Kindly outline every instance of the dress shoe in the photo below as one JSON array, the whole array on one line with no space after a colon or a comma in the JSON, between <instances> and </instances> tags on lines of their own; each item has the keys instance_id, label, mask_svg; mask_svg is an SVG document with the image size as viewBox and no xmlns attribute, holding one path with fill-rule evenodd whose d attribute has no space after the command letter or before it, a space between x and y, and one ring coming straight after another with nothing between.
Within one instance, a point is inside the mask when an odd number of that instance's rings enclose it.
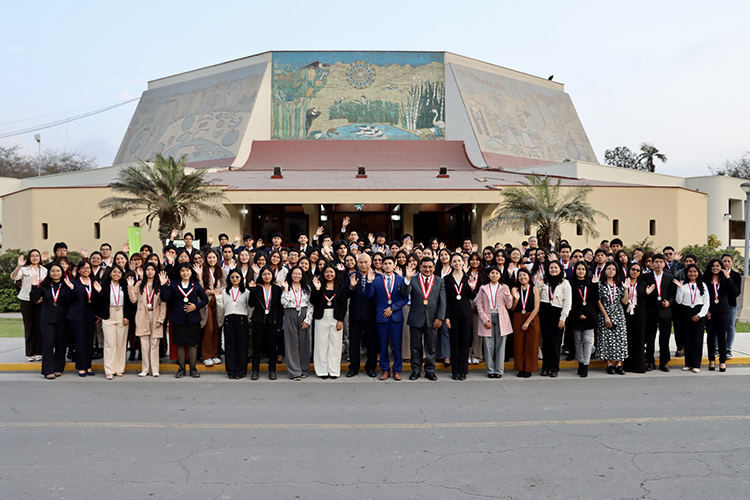
<instances>
[{"instance_id":1,"label":"dress shoe","mask_svg":"<svg viewBox=\"0 0 750 500\"><path fill-rule=\"evenodd\" d=\"M425 377L429 380L432 381L436 381L438 377L437 377L435 373L426 373Z\"/></svg>"},{"instance_id":2,"label":"dress shoe","mask_svg":"<svg viewBox=\"0 0 750 500\"><path fill-rule=\"evenodd\" d=\"M606 369L607 374L615 374L615 369L614 365L608 365Z\"/></svg>"},{"instance_id":3,"label":"dress shoe","mask_svg":"<svg viewBox=\"0 0 750 500\"><path fill-rule=\"evenodd\" d=\"M451 362L449 358L446 358L444 361L444 365L446 368L451 366Z\"/></svg>"},{"instance_id":4,"label":"dress shoe","mask_svg":"<svg viewBox=\"0 0 750 500\"><path fill-rule=\"evenodd\" d=\"M370 370L366 372L369 377L374 378L377 376L376 372L374 370Z\"/></svg>"},{"instance_id":5,"label":"dress shoe","mask_svg":"<svg viewBox=\"0 0 750 500\"><path fill-rule=\"evenodd\" d=\"M550 376L551 378L555 378L558 377L558 372L550 372Z\"/></svg>"},{"instance_id":6,"label":"dress shoe","mask_svg":"<svg viewBox=\"0 0 750 500\"><path fill-rule=\"evenodd\" d=\"M277 380L277 377L276 372L269 372L269 376L268 374L269 380Z\"/></svg>"},{"instance_id":7,"label":"dress shoe","mask_svg":"<svg viewBox=\"0 0 750 500\"><path fill-rule=\"evenodd\" d=\"M542 376L549 376L550 374L550 372L544 369L540 372L541 377Z\"/></svg>"},{"instance_id":8,"label":"dress shoe","mask_svg":"<svg viewBox=\"0 0 750 500\"><path fill-rule=\"evenodd\" d=\"M200 378L200 375L197 369L191 367L190 372L190 376L193 378Z\"/></svg>"},{"instance_id":9,"label":"dress shoe","mask_svg":"<svg viewBox=\"0 0 750 500\"><path fill-rule=\"evenodd\" d=\"M330 379L329 378L329 376L327 375L323 375L318 378L320 378L324 380Z\"/></svg>"},{"instance_id":10,"label":"dress shoe","mask_svg":"<svg viewBox=\"0 0 750 500\"><path fill-rule=\"evenodd\" d=\"M254 371L251 374L251 380L258 380L259 378L259 373Z\"/></svg>"},{"instance_id":11,"label":"dress shoe","mask_svg":"<svg viewBox=\"0 0 750 500\"><path fill-rule=\"evenodd\" d=\"M95 372L93 370L89 369L88 371L87 369L86 375L89 376L95 376Z\"/></svg>"},{"instance_id":12,"label":"dress shoe","mask_svg":"<svg viewBox=\"0 0 750 500\"><path fill-rule=\"evenodd\" d=\"M660 371L665 372L669 372L670 370L668 366L666 365L660 365L659 368Z\"/></svg>"},{"instance_id":13,"label":"dress shoe","mask_svg":"<svg viewBox=\"0 0 750 500\"><path fill-rule=\"evenodd\" d=\"M416 372L412 372L409 377L409 380L414 381L420 378L420 373Z\"/></svg>"},{"instance_id":14,"label":"dress shoe","mask_svg":"<svg viewBox=\"0 0 750 500\"><path fill-rule=\"evenodd\" d=\"M708 368L709 371L715 371L715 365L713 366L709 365Z\"/></svg>"},{"instance_id":15,"label":"dress shoe","mask_svg":"<svg viewBox=\"0 0 750 500\"><path fill-rule=\"evenodd\" d=\"M684 350L677 350L675 353L675 357L684 357Z\"/></svg>"},{"instance_id":16,"label":"dress shoe","mask_svg":"<svg viewBox=\"0 0 750 500\"><path fill-rule=\"evenodd\" d=\"M495 373L493 377L498 379L502 378L502 374L498 373Z\"/></svg>"},{"instance_id":17,"label":"dress shoe","mask_svg":"<svg viewBox=\"0 0 750 500\"><path fill-rule=\"evenodd\" d=\"M333 380L334 380L338 378L338 376L334 376L332 375L328 377Z\"/></svg>"},{"instance_id":18,"label":"dress shoe","mask_svg":"<svg viewBox=\"0 0 750 500\"><path fill-rule=\"evenodd\" d=\"M647 371L651 371L655 369L655 363L647 363L646 370Z\"/></svg>"},{"instance_id":19,"label":"dress shoe","mask_svg":"<svg viewBox=\"0 0 750 500\"><path fill-rule=\"evenodd\" d=\"M493 373L488 373L487 376L489 378L495 378L495 374Z\"/></svg>"},{"instance_id":20,"label":"dress shoe","mask_svg":"<svg viewBox=\"0 0 750 500\"><path fill-rule=\"evenodd\" d=\"M390 377L390 373L387 371L383 371L380 376L380 380L386 380Z\"/></svg>"},{"instance_id":21,"label":"dress shoe","mask_svg":"<svg viewBox=\"0 0 750 500\"><path fill-rule=\"evenodd\" d=\"M570 352L566 355L565 360L568 361L573 361L575 358L575 354L574 352Z\"/></svg>"},{"instance_id":22,"label":"dress shoe","mask_svg":"<svg viewBox=\"0 0 750 500\"><path fill-rule=\"evenodd\" d=\"M582 370L583 364L579 362L578 365L577 373L580 377Z\"/></svg>"},{"instance_id":23,"label":"dress shoe","mask_svg":"<svg viewBox=\"0 0 750 500\"><path fill-rule=\"evenodd\" d=\"M402 376L400 372L395 372L393 375L394 380L399 381L403 380L402 379Z\"/></svg>"},{"instance_id":24,"label":"dress shoe","mask_svg":"<svg viewBox=\"0 0 750 500\"><path fill-rule=\"evenodd\" d=\"M178 369L175 375L175 378L182 378L184 377L186 373L184 368L178 368Z\"/></svg>"},{"instance_id":25,"label":"dress shoe","mask_svg":"<svg viewBox=\"0 0 750 500\"><path fill-rule=\"evenodd\" d=\"M522 378L525 376L525 372L521 371L520 371L517 373L517 377Z\"/></svg>"},{"instance_id":26,"label":"dress shoe","mask_svg":"<svg viewBox=\"0 0 750 500\"><path fill-rule=\"evenodd\" d=\"M615 373L619 375L625 375L625 374L624 370L622 366L616 366L615 369Z\"/></svg>"},{"instance_id":27,"label":"dress shoe","mask_svg":"<svg viewBox=\"0 0 750 500\"><path fill-rule=\"evenodd\" d=\"M452 380L460 380L460 375L456 374L452 374Z\"/></svg>"},{"instance_id":28,"label":"dress shoe","mask_svg":"<svg viewBox=\"0 0 750 500\"><path fill-rule=\"evenodd\" d=\"M529 378L533 375L532 374L531 372L524 372L524 378Z\"/></svg>"},{"instance_id":29,"label":"dress shoe","mask_svg":"<svg viewBox=\"0 0 750 500\"><path fill-rule=\"evenodd\" d=\"M55 380L57 377L53 374L55 373L51 373L49 374L48 374L44 377L48 380Z\"/></svg>"},{"instance_id":30,"label":"dress shoe","mask_svg":"<svg viewBox=\"0 0 750 500\"><path fill-rule=\"evenodd\" d=\"M580 374L581 378L586 378L588 374L588 365L583 365Z\"/></svg>"},{"instance_id":31,"label":"dress shoe","mask_svg":"<svg viewBox=\"0 0 750 500\"><path fill-rule=\"evenodd\" d=\"M460 374L459 376L459 380L464 381L466 380L466 374Z\"/></svg>"},{"instance_id":32,"label":"dress shoe","mask_svg":"<svg viewBox=\"0 0 750 500\"><path fill-rule=\"evenodd\" d=\"M358 375L358 372L349 370L351 371L348 371L345 377L350 378Z\"/></svg>"}]
</instances>

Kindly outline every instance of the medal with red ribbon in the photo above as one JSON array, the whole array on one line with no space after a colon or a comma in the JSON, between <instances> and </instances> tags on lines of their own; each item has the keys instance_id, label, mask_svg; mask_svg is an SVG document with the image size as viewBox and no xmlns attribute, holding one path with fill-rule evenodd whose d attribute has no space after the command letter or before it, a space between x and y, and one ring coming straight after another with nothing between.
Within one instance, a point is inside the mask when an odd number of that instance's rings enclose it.
<instances>
[{"instance_id":1,"label":"medal with red ribbon","mask_svg":"<svg viewBox=\"0 0 750 500\"><path fill-rule=\"evenodd\" d=\"M187 293L184 292L182 287L180 284L178 287L179 292L183 295L183 302L188 304L189 300L189 295L193 292L194 288L194 284Z\"/></svg>"},{"instance_id":2,"label":"medal with red ribbon","mask_svg":"<svg viewBox=\"0 0 750 500\"><path fill-rule=\"evenodd\" d=\"M56 308L60 292L62 286L61 284L57 286L59 287L58 288L56 293L55 290L54 285L51 285L51 293L53 300L53 304Z\"/></svg>"},{"instance_id":3,"label":"medal with red ribbon","mask_svg":"<svg viewBox=\"0 0 750 500\"><path fill-rule=\"evenodd\" d=\"M87 295L88 303L91 303L92 291L92 282L90 278L89 281L88 285L84 284L82 278L79 278L79 280L83 286Z\"/></svg>"},{"instance_id":4,"label":"medal with red ribbon","mask_svg":"<svg viewBox=\"0 0 750 500\"><path fill-rule=\"evenodd\" d=\"M633 302L635 298L636 294L636 291L637 283L629 285L629 292L630 302Z\"/></svg>"},{"instance_id":5,"label":"medal with red ribbon","mask_svg":"<svg viewBox=\"0 0 750 500\"><path fill-rule=\"evenodd\" d=\"M695 303L697 296L697 288L696 284L693 283L689 285L691 286L690 287L691 305L695 305Z\"/></svg>"},{"instance_id":6,"label":"medal with red ribbon","mask_svg":"<svg viewBox=\"0 0 750 500\"><path fill-rule=\"evenodd\" d=\"M241 291L239 287L233 287L230 291L231 296L233 303L236 303L241 293ZM235 293L236 290L236 295Z\"/></svg>"},{"instance_id":7,"label":"medal with red ribbon","mask_svg":"<svg viewBox=\"0 0 750 500\"><path fill-rule=\"evenodd\" d=\"M527 286L525 293L524 292L523 288L521 288L521 292L520 294L522 309L521 313L526 314L528 297L531 289L531 286Z\"/></svg>"},{"instance_id":8,"label":"medal with red ribbon","mask_svg":"<svg viewBox=\"0 0 750 500\"><path fill-rule=\"evenodd\" d=\"M713 281L713 286L715 293L714 297L715 295L714 303L717 304L719 303L718 295L720 287L720 283L717 281Z\"/></svg>"},{"instance_id":9,"label":"medal with red ribbon","mask_svg":"<svg viewBox=\"0 0 750 500\"><path fill-rule=\"evenodd\" d=\"M211 279L211 284L212 288L215 287L216 283L216 281L214 271L209 268L209 272Z\"/></svg>"},{"instance_id":10,"label":"medal with red ribbon","mask_svg":"<svg viewBox=\"0 0 750 500\"><path fill-rule=\"evenodd\" d=\"M392 292L394 285L395 281L395 277L393 276L389 276L391 277L384 276L383 279L383 283L385 291L387 298L387 302L390 306L392 303ZM390 290L388 287L386 283L386 281L390 281Z\"/></svg>"},{"instance_id":11,"label":"medal with red ribbon","mask_svg":"<svg viewBox=\"0 0 750 500\"><path fill-rule=\"evenodd\" d=\"M582 300L582 305L586 307L587 302L586 301L588 289L584 284L584 286L577 289L580 296ZM583 292L581 291L583 288Z\"/></svg>"},{"instance_id":12,"label":"medal with red ribbon","mask_svg":"<svg viewBox=\"0 0 750 500\"><path fill-rule=\"evenodd\" d=\"M327 306L331 306L333 301L335 298L337 294L335 292L330 298L324 291L323 295L327 302Z\"/></svg>"},{"instance_id":13,"label":"medal with red ribbon","mask_svg":"<svg viewBox=\"0 0 750 500\"><path fill-rule=\"evenodd\" d=\"M460 285L461 286L456 286L455 282L454 284L454 288L456 291L456 298L457 300L461 300L461 293L463 286L463 280Z\"/></svg>"},{"instance_id":14,"label":"medal with red ribbon","mask_svg":"<svg viewBox=\"0 0 750 500\"><path fill-rule=\"evenodd\" d=\"M610 301L613 306L615 304L616 294L616 285L612 284L614 285L607 285L608 291L609 291L611 286L611 292L608 293L610 297Z\"/></svg>"},{"instance_id":15,"label":"medal with red ribbon","mask_svg":"<svg viewBox=\"0 0 750 500\"><path fill-rule=\"evenodd\" d=\"M661 280L663 276L663 274L657 278L655 275L654 279L657 290L657 301L661 302L662 301L661 290Z\"/></svg>"},{"instance_id":16,"label":"medal with red ribbon","mask_svg":"<svg viewBox=\"0 0 750 500\"><path fill-rule=\"evenodd\" d=\"M493 291L493 286L491 283L489 286L490 292L491 312L496 312L498 311L497 304L497 296L499 292L500 288L500 284L498 283Z\"/></svg>"},{"instance_id":17,"label":"medal with red ribbon","mask_svg":"<svg viewBox=\"0 0 750 500\"><path fill-rule=\"evenodd\" d=\"M428 298L430 294L434 284L434 274L427 278L422 279L422 275L420 272L419 277L419 282L422 293L424 299L423 304L428 306L429 300Z\"/></svg>"},{"instance_id":18,"label":"medal with red ribbon","mask_svg":"<svg viewBox=\"0 0 750 500\"><path fill-rule=\"evenodd\" d=\"M298 294L294 287L294 285L292 285L291 289L292 291L295 303L295 308L297 312L301 311L301 308L302 290L300 286L299 295Z\"/></svg>"},{"instance_id":19,"label":"medal with red ribbon","mask_svg":"<svg viewBox=\"0 0 750 500\"><path fill-rule=\"evenodd\" d=\"M554 298L554 295L555 289L551 286L550 285L548 290L550 302L552 302Z\"/></svg>"},{"instance_id":20,"label":"medal with red ribbon","mask_svg":"<svg viewBox=\"0 0 750 500\"><path fill-rule=\"evenodd\" d=\"M120 284L116 285L110 284L113 300L114 298L114 307L119 309L120 305L120 297L121 289L119 285Z\"/></svg>"},{"instance_id":21,"label":"medal with red ribbon","mask_svg":"<svg viewBox=\"0 0 750 500\"><path fill-rule=\"evenodd\" d=\"M155 291L154 289L149 289L149 287L147 283L145 286L146 291L147 307L148 311L153 309L153 299Z\"/></svg>"}]
</instances>

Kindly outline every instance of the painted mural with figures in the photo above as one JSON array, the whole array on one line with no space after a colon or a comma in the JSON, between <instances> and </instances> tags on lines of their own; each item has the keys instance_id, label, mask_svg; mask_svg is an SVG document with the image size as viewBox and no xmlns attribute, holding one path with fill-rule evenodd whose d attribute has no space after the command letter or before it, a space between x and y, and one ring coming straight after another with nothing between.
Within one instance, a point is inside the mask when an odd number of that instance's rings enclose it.
<instances>
[{"instance_id":1,"label":"painted mural with figures","mask_svg":"<svg viewBox=\"0 0 750 500\"><path fill-rule=\"evenodd\" d=\"M249 119L268 62L262 62L204 77L155 88L144 92L116 157L115 164L154 159L156 154L170 155L176 158L186 154L189 163L235 158Z\"/></svg>"},{"instance_id":2,"label":"painted mural with figures","mask_svg":"<svg viewBox=\"0 0 750 500\"><path fill-rule=\"evenodd\" d=\"M451 63L450 67L460 89L462 99L481 149L488 163L493 167L493 155L505 155L560 162L564 159L597 162L593 150L569 95L563 92L539 85Z\"/></svg>"},{"instance_id":3,"label":"painted mural with figures","mask_svg":"<svg viewBox=\"0 0 750 500\"><path fill-rule=\"evenodd\" d=\"M411 53L407 52L273 52L272 105L272 137L276 139L341 140L441 140L445 138L445 75L443 54L430 52Z\"/></svg>"}]
</instances>

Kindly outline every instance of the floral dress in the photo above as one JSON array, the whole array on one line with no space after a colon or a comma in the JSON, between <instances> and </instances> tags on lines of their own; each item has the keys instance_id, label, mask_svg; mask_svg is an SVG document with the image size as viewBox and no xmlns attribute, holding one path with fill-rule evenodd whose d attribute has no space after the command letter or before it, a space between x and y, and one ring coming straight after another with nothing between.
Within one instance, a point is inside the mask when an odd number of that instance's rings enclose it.
<instances>
[{"instance_id":1,"label":"floral dress","mask_svg":"<svg viewBox=\"0 0 750 500\"><path fill-rule=\"evenodd\" d=\"M628 351L627 346L626 321L622 301L624 290L623 285L614 285L614 304L612 300L613 286L600 281L599 286L599 298L606 311L612 323L612 328L606 328L604 315L600 312L598 316L598 321L596 331L596 340L595 359L605 360L622 361L627 358Z\"/></svg>"}]
</instances>

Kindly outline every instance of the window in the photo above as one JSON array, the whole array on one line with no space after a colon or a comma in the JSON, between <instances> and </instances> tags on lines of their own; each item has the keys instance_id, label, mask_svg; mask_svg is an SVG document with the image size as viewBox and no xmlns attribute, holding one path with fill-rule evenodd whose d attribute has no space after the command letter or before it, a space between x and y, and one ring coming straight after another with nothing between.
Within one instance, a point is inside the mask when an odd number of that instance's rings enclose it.
<instances>
[{"instance_id":1,"label":"window","mask_svg":"<svg viewBox=\"0 0 750 500\"><path fill-rule=\"evenodd\" d=\"M655 236L656 234L656 221L655 219L651 219L649 222L649 235L651 236Z\"/></svg>"},{"instance_id":2,"label":"window","mask_svg":"<svg viewBox=\"0 0 750 500\"><path fill-rule=\"evenodd\" d=\"M524 234L525 236L529 236L531 233L531 228L529 223L524 223Z\"/></svg>"},{"instance_id":3,"label":"window","mask_svg":"<svg viewBox=\"0 0 750 500\"><path fill-rule=\"evenodd\" d=\"M49 239L48 238L48 223L42 223L42 238L45 240Z\"/></svg>"},{"instance_id":4,"label":"window","mask_svg":"<svg viewBox=\"0 0 750 500\"><path fill-rule=\"evenodd\" d=\"M580 223L576 223L576 235L578 236L582 236L583 234L583 229Z\"/></svg>"},{"instance_id":5,"label":"window","mask_svg":"<svg viewBox=\"0 0 750 500\"><path fill-rule=\"evenodd\" d=\"M619 235L619 219L613 219L612 230L612 234L616 236Z\"/></svg>"},{"instance_id":6,"label":"window","mask_svg":"<svg viewBox=\"0 0 750 500\"><path fill-rule=\"evenodd\" d=\"M96 239L100 239L101 237L101 232L100 223L96 222L95 224L94 222L94 238Z\"/></svg>"}]
</instances>

